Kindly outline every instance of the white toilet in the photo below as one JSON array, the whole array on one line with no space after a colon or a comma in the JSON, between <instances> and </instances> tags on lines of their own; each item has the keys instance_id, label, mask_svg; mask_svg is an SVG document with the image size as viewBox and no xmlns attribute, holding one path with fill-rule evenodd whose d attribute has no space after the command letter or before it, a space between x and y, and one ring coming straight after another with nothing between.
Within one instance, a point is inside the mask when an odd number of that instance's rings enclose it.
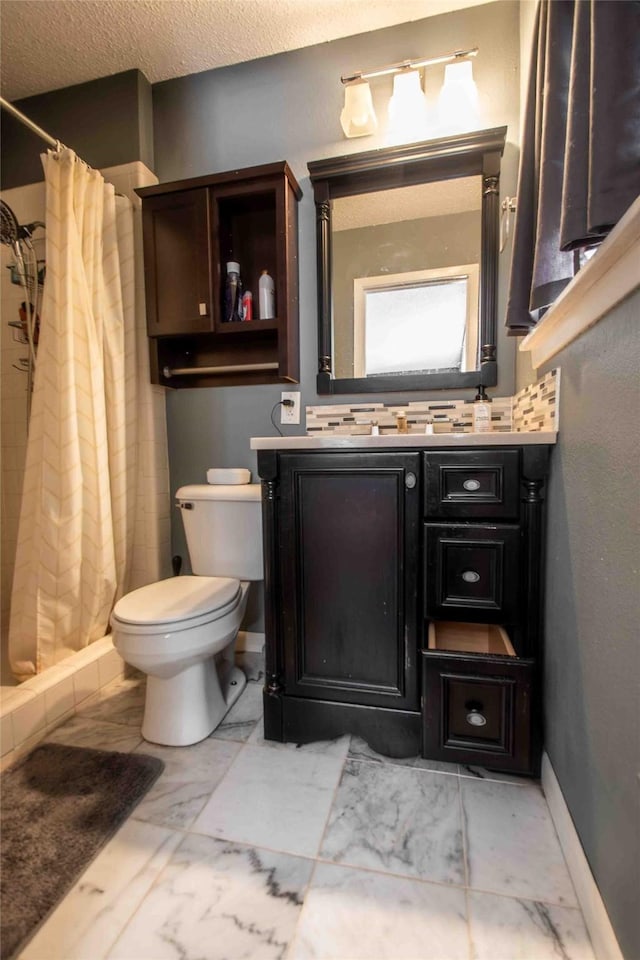
<instances>
[{"instance_id":1,"label":"white toilet","mask_svg":"<svg viewBox=\"0 0 640 960\"><path fill-rule=\"evenodd\" d=\"M234 662L235 641L246 607L249 582L263 580L260 483L190 485L177 490L176 500L182 514L193 576L179 576L144 586L119 599L111 616L113 644L125 661L148 675L142 734L146 740L162 745L187 746L208 737L243 691L247 679Z\"/></svg>"}]
</instances>

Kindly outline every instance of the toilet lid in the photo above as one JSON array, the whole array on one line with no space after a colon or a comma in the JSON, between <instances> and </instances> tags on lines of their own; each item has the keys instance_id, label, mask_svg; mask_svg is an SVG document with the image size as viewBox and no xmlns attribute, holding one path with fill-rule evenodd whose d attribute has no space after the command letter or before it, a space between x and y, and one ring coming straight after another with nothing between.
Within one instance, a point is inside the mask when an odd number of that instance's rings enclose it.
<instances>
[{"instance_id":1,"label":"toilet lid","mask_svg":"<svg viewBox=\"0 0 640 960\"><path fill-rule=\"evenodd\" d=\"M216 611L220 614L236 601L240 591L239 579L229 578L193 576L181 576L167 579L141 587L123 597L116 603L113 613L114 618L122 622L137 624L167 624L202 616Z\"/></svg>"}]
</instances>

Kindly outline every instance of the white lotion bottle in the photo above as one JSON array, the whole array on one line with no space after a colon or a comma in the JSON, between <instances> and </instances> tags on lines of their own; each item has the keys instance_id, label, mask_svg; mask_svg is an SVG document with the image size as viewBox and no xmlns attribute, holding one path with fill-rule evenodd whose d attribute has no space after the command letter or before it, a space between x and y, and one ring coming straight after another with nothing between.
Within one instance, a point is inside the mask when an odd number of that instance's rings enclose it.
<instances>
[{"instance_id":1,"label":"white lotion bottle","mask_svg":"<svg viewBox=\"0 0 640 960\"><path fill-rule=\"evenodd\" d=\"M263 320L275 318L275 294L273 278L269 274L267 270L263 270L259 279L259 319Z\"/></svg>"},{"instance_id":2,"label":"white lotion bottle","mask_svg":"<svg viewBox=\"0 0 640 960\"><path fill-rule=\"evenodd\" d=\"M477 394L474 401L473 408L473 432L478 433L491 432L491 410L490 401L482 385L479 385Z\"/></svg>"}]
</instances>

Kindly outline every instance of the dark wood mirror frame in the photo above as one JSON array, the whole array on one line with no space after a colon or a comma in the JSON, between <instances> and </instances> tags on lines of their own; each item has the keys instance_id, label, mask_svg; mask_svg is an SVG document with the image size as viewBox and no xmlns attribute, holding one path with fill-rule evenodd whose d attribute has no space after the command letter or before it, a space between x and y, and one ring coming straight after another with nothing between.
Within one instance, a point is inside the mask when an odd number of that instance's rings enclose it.
<instances>
[{"instance_id":1,"label":"dark wood mirror frame","mask_svg":"<svg viewBox=\"0 0 640 960\"><path fill-rule=\"evenodd\" d=\"M319 362L317 388L319 394L352 394L474 387L479 384L493 387L497 382L496 329L500 157L504 150L506 126L454 136L310 162L308 166L315 199L317 222L318 335ZM337 379L332 376L333 355L332 344L331 211L334 198L475 175L482 176L481 246L479 315L480 370L453 373L449 372L402 375L382 375L359 378Z\"/></svg>"}]
</instances>

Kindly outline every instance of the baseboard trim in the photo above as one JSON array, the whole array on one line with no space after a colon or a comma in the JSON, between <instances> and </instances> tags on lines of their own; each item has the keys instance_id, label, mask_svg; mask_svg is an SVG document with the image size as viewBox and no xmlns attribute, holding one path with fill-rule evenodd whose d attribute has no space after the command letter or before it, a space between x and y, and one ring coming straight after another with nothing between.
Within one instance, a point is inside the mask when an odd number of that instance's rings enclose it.
<instances>
[{"instance_id":1,"label":"baseboard trim","mask_svg":"<svg viewBox=\"0 0 640 960\"><path fill-rule=\"evenodd\" d=\"M265 641L265 633L245 631L240 630L238 634L236 642L236 652L255 652L260 653L264 647Z\"/></svg>"},{"instance_id":2,"label":"baseboard trim","mask_svg":"<svg viewBox=\"0 0 640 960\"><path fill-rule=\"evenodd\" d=\"M592 943L593 949L598 960L624 960L603 901L585 855L577 832L549 757L545 752L542 757L541 783L576 892L577 896Z\"/></svg>"}]
</instances>

